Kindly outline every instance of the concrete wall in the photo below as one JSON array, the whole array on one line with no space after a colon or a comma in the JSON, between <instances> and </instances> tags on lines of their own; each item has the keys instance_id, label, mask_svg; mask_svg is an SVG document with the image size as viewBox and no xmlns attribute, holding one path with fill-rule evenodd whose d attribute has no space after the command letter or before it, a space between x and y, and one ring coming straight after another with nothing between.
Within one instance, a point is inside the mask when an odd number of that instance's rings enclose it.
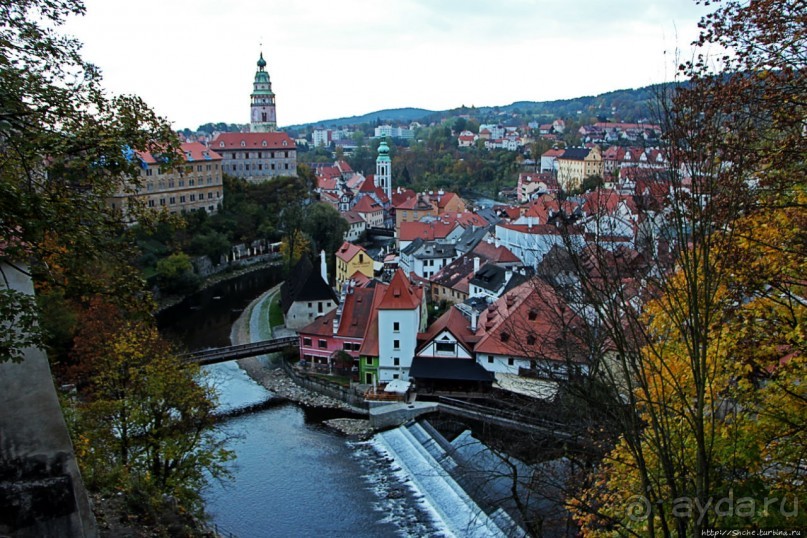
<instances>
[{"instance_id":1,"label":"concrete wall","mask_svg":"<svg viewBox=\"0 0 807 538\"><path fill-rule=\"evenodd\" d=\"M53 383L47 357L40 348L27 348L22 363L0 363L0 536L27 537L97 537L97 529ZM7 265L1 264L0 269L8 280L10 288L29 294L34 294L30 278ZM0 330L8 330L1 322ZM0 286L5 287L5 283L0 278Z\"/></svg>"}]
</instances>

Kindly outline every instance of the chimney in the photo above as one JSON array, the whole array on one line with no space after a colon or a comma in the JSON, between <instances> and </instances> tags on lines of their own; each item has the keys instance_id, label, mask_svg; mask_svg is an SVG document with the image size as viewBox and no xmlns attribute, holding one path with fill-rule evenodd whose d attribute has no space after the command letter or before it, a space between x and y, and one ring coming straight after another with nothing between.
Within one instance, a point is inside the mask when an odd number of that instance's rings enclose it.
<instances>
[{"instance_id":1,"label":"chimney","mask_svg":"<svg viewBox=\"0 0 807 538\"><path fill-rule=\"evenodd\" d=\"M474 270L474 274L478 273L480 268L480 259L477 255L477 257L474 257L473 261L474 265L473 264Z\"/></svg>"},{"instance_id":2,"label":"chimney","mask_svg":"<svg viewBox=\"0 0 807 538\"><path fill-rule=\"evenodd\" d=\"M494 237L494 245L497 250L500 246L500 242L498 237Z\"/></svg>"},{"instance_id":3,"label":"chimney","mask_svg":"<svg viewBox=\"0 0 807 538\"><path fill-rule=\"evenodd\" d=\"M470 328L471 332L475 334L477 331L478 318L479 314L477 310L476 309L472 309L471 316L471 326Z\"/></svg>"},{"instance_id":4,"label":"chimney","mask_svg":"<svg viewBox=\"0 0 807 538\"><path fill-rule=\"evenodd\" d=\"M320 251L321 265L321 276L324 282L328 285L328 281L327 266L326 257L324 249Z\"/></svg>"}]
</instances>

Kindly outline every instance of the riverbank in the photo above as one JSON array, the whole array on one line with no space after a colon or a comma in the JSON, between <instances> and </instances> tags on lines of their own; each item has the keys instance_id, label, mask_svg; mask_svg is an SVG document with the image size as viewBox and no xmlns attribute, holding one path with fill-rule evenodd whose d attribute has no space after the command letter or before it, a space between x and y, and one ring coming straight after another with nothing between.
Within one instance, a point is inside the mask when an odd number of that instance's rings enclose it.
<instances>
[{"instance_id":1,"label":"riverbank","mask_svg":"<svg viewBox=\"0 0 807 538\"><path fill-rule=\"evenodd\" d=\"M252 357L237 361L238 365L255 381L280 398L308 407L338 409L347 412L356 412L351 406L342 401L301 387L279 366L274 366L264 357ZM271 302L280 292L281 285L277 285L254 300L247 306L232 326L230 338L233 344L243 344L270 338L292 334L284 327L269 327L269 314ZM340 418L326 421L323 423L346 435L365 439L370 437L373 431L368 420L362 419Z\"/></svg>"}]
</instances>

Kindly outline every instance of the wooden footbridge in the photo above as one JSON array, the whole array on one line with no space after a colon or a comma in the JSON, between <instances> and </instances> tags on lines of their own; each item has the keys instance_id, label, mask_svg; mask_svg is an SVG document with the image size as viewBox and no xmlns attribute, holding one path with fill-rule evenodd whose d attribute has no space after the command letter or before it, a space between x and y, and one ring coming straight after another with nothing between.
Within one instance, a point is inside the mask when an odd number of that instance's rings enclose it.
<instances>
[{"instance_id":1,"label":"wooden footbridge","mask_svg":"<svg viewBox=\"0 0 807 538\"><path fill-rule=\"evenodd\" d=\"M215 348L206 349L185 354L181 356L182 360L187 363L195 363L201 365L213 364L276 352L290 346L297 346L299 341L297 336L290 336L246 344Z\"/></svg>"}]
</instances>

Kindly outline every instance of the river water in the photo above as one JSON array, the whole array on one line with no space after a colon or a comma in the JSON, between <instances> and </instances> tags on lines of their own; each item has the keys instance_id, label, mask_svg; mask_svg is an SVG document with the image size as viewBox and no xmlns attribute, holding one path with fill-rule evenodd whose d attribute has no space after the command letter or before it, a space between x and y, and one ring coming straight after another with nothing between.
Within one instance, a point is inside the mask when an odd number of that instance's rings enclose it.
<instances>
[{"instance_id":1,"label":"river water","mask_svg":"<svg viewBox=\"0 0 807 538\"><path fill-rule=\"evenodd\" d=\"M230 446L237 458L230 466L232 478L224 482L213 481L204 493L212 523L222 532L241 537L329 537L444 536L428 505L391 460L382 456L371 443L352 442L323 426L321 421L341 415L334 411L310 410L291 404L285 404L229 419L222 425L221 434L231 439ZM189 350L229 344L230 326L250 301L277 283L278 275L271 270L256 272L205 290L160 315L163 333L180 340ZM253 381L233 362L208 367L209 376L219 391L222 410L241 407L266 400L271 394Z\"/></svg>"}]
</instances>

